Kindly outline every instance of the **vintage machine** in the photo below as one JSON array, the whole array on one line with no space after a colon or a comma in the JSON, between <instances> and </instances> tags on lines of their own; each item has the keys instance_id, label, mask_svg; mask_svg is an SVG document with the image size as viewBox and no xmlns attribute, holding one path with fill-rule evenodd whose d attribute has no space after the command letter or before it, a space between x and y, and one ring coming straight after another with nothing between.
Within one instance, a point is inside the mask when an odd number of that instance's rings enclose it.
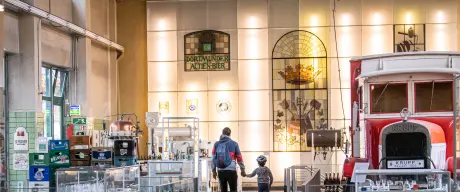
<instances>
[{"instance_id":1,"label":"vintage machine","mask_svg":"<svg viewBox=\"0 0 460 192\"><path fill-rule=\"evenodd\" d=\"M110 124L110 129L108 135L111 140L113 141L114 153L113 157L115 166L129 166L136 165L138 159L137 155L139 154L138 142L140 133L137 117L135 114L120 114L120 119ZM103 164L103 162L98 162Z\"/></svg>"},{"instance_id":2,"label":"vintage machine","mask_svg":"<svg viewBox=\"0 0 460 192\"><path fill-rule=\"evenodd\" d=\"M368 162L371 169L390 169L394 170L409 169L441 169L445 167L446 158L453 156L453 106L454 96L453 80L455 74L460 74L460 52L409 52L366 56L351 59L350 73L351 77L351 106L352 122L349 132L352 139L352 156L344 161L344 177L352 177L353 170L356 162ZM404 178L415 179L413 175L401 172ZM422 179L421 183L427 183L426 179Z\"/></svg>"},{"instance_id":3,"label":"vintage machine","mask_svg":"<svg viewBox=\"0 0 460 192\"><path fill-rule=\"evenodd\" d=\"M199 159L201 157L206 159L210 152L210 150L205 146L211 146L211 142L200 141L197 135L200 135L199 118L193 117L164 117L160 118L160 113L149 113L147 115L146 123L149 128L149 134L150 138L149 151L150 160L147 163L148 167L149 177L171 178L178 177L196 177L201 178L202 174L202 166ZM152 180L148 183L156 183L157 181ZM205 149L201 150L201 147L206 147ZM201 190L201 185L198 186Z\"/></svg>"}]
</instances>

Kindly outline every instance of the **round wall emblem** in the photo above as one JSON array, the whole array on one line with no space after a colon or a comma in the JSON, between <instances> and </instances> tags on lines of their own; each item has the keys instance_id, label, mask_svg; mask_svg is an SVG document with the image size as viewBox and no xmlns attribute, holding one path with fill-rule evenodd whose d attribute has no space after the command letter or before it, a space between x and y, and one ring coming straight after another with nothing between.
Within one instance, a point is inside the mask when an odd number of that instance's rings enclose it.
<instances>
[{"instance_id":1,"label":"round wall emblem","mask_svg":"<svg viewBox=\"0 0 460 192\"><path fill-rule=\"evenodd\" d=\"M227 100L221 100L217 102L216 108L218 113L222 115L226 115L227 114L231 111L232 107L230 102Z\"/></svg>"},{"instance_id":2,"label":"round wall emblem","mask_svg":"<svg viewBox=\"0 0 460 192\"><path fill-rule=\"evenodd\" d=\"M189 108L190 111L195 111L196 107L195 105L190 105Z\"/></svg>"}]
</instances>

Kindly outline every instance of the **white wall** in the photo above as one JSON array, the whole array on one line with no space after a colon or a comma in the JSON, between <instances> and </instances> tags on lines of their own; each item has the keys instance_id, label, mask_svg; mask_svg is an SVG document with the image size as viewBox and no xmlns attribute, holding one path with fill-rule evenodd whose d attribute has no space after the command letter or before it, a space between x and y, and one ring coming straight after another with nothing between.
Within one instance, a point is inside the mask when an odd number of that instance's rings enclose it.
<instances>
[{"instance_id":1,"label":"white wall","mask_svg":"<svg viewBox=\"0 0 460 192\"><path fill-rule=\"evenodd\" d=\"M273 152L273 127L271 90L272 86L271 70L272 66L271 57L273 47L281 36L293 30L305 30L316 34L324 43L328 52L328 64L329 126L338 129L350 126L350 76L348 67L350 58L357 56L393 52L393 24L427 23L426 28L426 51L446 50L457 51L457 1L453 0L438 1L430 0L349 0L336 2L336 14L338 53L338 60L336 56L335 43L332 15L333 1L303 0L235 0L213 1L158 1L147 2L148 76L149 111L159 111L159 101L169 101L169 113L165 116L186 116L185 101L194 98L199 100L199 114L203 139L216 140L224 126L230 126L234 131L232 138L239 142L249 169L256 167L255 158L260 154L268 154L269 164L274 170L276 181L283 181L282 168L295 164L311 163L311 153L285 152ZM207 29L218 30L230 33L231 60L232 70L227 72L184 72L184 35L190 32ZM228 98L232 104L233 109L229 116L221 116L216 113L215 106L217 101L222 98ZM329 157L325 160L318 156L315 163L322 164L341 164L343 160L342 152L337 152L337 157ZM345 114L342 113L341 93L343 93L343 103ZM329 169L336 169L340 172L341 167L325 166ZM339 65L341 76L339 80Z\"/></svg>"}]
</instances>

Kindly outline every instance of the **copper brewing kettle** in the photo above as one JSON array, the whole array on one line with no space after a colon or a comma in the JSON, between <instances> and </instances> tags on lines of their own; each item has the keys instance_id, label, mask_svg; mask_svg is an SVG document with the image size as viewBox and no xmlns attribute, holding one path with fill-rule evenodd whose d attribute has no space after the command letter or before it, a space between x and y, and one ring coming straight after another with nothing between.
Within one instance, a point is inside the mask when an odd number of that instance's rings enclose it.
<instances>
[{"instance_id":1,"label":"copper brewing kettle","mask_svg":"<svg viewBox=\"0 0 460 192\"><path fill-rule=\"evenodd\" d=\"M110 128L110 133L121 132L119 131L128 132L132 132L134 135L136 131L136 126L133 122L125 120L118 120L116 121L111 123Z\"/></svg>"}]
</instances>

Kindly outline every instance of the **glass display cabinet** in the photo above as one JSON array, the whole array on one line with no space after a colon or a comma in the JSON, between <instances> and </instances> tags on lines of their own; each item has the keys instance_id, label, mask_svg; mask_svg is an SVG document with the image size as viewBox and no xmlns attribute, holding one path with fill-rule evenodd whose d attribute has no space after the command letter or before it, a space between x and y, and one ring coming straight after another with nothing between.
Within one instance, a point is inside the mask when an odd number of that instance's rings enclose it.
<instances>
[{"instance_id":1,"label":"glass display cabinet","mask_svg":"<svg viewBox=\"0 0 460 192\"><path fill-rule=\"evenodd\" d=\"M193 165L193 161L165 161L151 160L147 162L149 177L170 176L192 177L193 175L193 171L192 167Z\"/></svg>"},{"instance_id":2,"label":"glass display cabinet","mask_svg":"<svg viewBox=\"0 0 460 192\"><path fill-rule=\"evenodd\" d=\"M56 187L58 192L79 192L84 191L95 192L99 191L104 190L104 179L105 169L94 167L80 167L78 168L62 168L56 170Z\"/></svg>"},{"instance_id":3,"label":"glass display cabinet","mask_svg":"<svg viewBox=\"0 0 460 192\"><path fill-rule=\"evenodd\" d=\"M154 177L150 177L146 176L148 177L141 177L140 182L140 192L157 192L156 187L157 186L174 183L181 182L179 181L183 180L193 179L195 177L186 177L172 176L162 177L158 176Z\"/></svg>"},{"instance_id":4,"label":"glass display cabinet","mask_svg":"<svg viewBox=\"0 0 460 192\"><path fill-rule=\"evenodd\" d=\"M106 169L104 177L105 189L106 192L129 192L140 191L140 167L138 166L124 166L126 167L122 167L112 168Z\"/></svg>"},{"instance_id":5,"label":"glass display cabinet","mask_svg":"<svg viewBox=\"0 0 460 192\"><path fill-rule=\"evenodd\" d=\"M355 179L356 177L355 188L355 192L370 191L417 191L422 192L426 191L433 192L450 192L450 173L446 171L430 169L381 169L379 170L355 170Z\"/></svg>"},{"instance_id":6,"label":"glass display cabinet","mask_svg":"<svg viewBox=\"0 0 460 192\"><path fill-rule=\"evenodd\" d=\"M184 179L176 181L170 183L160 184L162 185L157 185L155 191L158 192L176 192L188 191L186 192L198 191L198 187L197 182L198 184L198 178L187 178L189 179Z\"/></svg>"}]
</instances>

